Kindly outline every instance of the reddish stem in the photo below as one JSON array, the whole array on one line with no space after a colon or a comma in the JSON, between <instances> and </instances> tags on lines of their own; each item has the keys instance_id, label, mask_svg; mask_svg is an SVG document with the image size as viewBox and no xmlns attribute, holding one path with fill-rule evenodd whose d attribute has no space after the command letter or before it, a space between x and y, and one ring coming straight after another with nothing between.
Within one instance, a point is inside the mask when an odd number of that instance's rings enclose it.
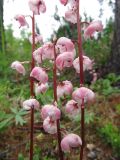
<instances>
[{"instance_id":1,"label":"reddish stem","mask_svg":"<svg viewBox=\"0 0 120 160\"><path fill-rule=\"evenodd\" d=\"M53 85L54 89L53 87L54 91L54 103L56 101L57 103L57 77L56 70L57 72L56 67L56 49L55 48L56 42L54 42L54 61L53 74Z\"/></svg>"},{"instance_id":2,"label":"reddish stem","mask_svg":"<svg viewBox=\"0 0 120 160\"><path fill-rule=\"evenodd\" d=\"M34 14L33 12L32 21L32 53L34 52L35 48L35 21ZM36 96L35 95L34 92L34 82L31 78L30 80L30 92L32 97ZM33 54L32 55L31 68L31 70L34 68L35 64L33 56Z\"/></svg>"},{"instance_id":3,"label":"reddish stem","mask_svg":"<svg viewBox=\"0 0 120 160\"><path fill-rule=\"evenodd\" d=\"M79 8L79 4L80 4L79 0L78 0L77 11L77 24L78 38L78 48L79 58L79 62L80 66L79 64L80 68L80 85L82 86L84 82L84 78L83 67L83 58L82 47L82 43L81 30L81 25L79 13L80 13Z\"/></svg>"},{"instance_id":4,"label":"reddish stem","mask_svg":"<svg viewBox=\"0 0 120 160\"><path fill-rule=\"evenodd\" d=\"M33 145L34 141L33 143L34 130L34 107L32 107L31 110L31 124L30 137L30 160L33 160Z\"/></svg>"},{"instance_id":5,"label":"reddish stem","mask_svg":"<svg viewBox=\"0 0 120 160\"><path fill-rule=\"evenodd\" d=\"M81 29L81 22L79 12L80 14L80 9L79 4L80 6L80 0L76 1L78 2L77 7L77 24L78 38L78 47L79 59L80 73L80 86L83 86L84 82L84 78L83 67L83 57L82 48L82 44ZM80 160L83 160L84 144L84 106L83 108L84 104L84 99L82 99L81 112L81 134L82 144L80 154Z\"/></svg>"},{"instance_id":6,"label":"reddish stem","mask_svg":"<svg viewBox=\"0 0 120 160\"><path fill-rule=\"evenodd\" d=\"M32 107L31 110L31 123L30 138L30 160L33 160L33 145L34 141L33 143L34 129L34 107ZM32 53L34 52L35 48L35 21L34 14L33 12L32 21ZM35 98L33 97L35 97L34 90L34 83L33 79L30 79L30 93L31 97ZM31 67L31 71L34 67L35 63L33 57L33 53L32 56Z\"/></svg>"},{"instance_id":7,"label":"reddish stem","mask_svg":"<svg viewBox=\"0 0 120 160\"><path fill-rule=\"evenodd\" d=\"M84 115L85 117L84 108L84 99L82 99L81 112L81 134L82 144L80 154L80 160L84 159L83 158L84 147L85 139L84 141L85 136L84 135L85 130L84 126L85 128L84 121Z\"/></svg>"},{"instance_id":8,"label":"reddish stem","mask_svg":"<svg viewBox=\"0 0 120 160\"><path fill-rule=\"evenodd\" d=\"M54 94L54 102L57 102L57 82L56 67L56 49L55 48L56 42L54 42L54 60L53 75L53 80ZM59 155L60 160L63 160L63 153L61 147L61 137L60 124L59 120L56 121L57 129L57 135L58 141Z\"/></svg>"}]
</instances>

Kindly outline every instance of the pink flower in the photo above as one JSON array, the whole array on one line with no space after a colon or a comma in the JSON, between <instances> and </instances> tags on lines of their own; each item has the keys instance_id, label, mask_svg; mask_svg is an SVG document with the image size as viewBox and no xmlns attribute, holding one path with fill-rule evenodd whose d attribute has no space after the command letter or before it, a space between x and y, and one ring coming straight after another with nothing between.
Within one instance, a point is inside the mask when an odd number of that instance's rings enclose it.
<instances>
[{"instance_id":1,"label":"pink flower","mask_svg":"<svg viewBox=\"0 0 120 160\"><path fill-rule=\"evenodd\" d=\"M46 132L52 134L58 133L57 132L57 130L56 121L51 121L50 117L46 117L48 118L44 119L43 123L43 127L45 131Z\"/></svg>"},{"instance_id":2,"label":"pink flower","mask_svg":"<svg viewBox=\"0 0 120 160\"><path fill-rule=\"evenodd\" d=\"M60 0L61 4L66 5L68 2L68 0Z\"/></svg>"},{"instance_id":3,"label":"pink flower","mask_svg":"<svg viewBox=\"0 0 120 160\"><path fill-rule=\"evenodd\" d=\"M62 97L66 95L70 95L71 94L73 90L73 86L71 82L66 80L67 81L62 81L62 82L58 84L57 89L57 96L58 98Z\"/></svg>"},{"instance_id":4,"label":"pink flower","mask_svg":"<svg viewBox=\"0 0 120 160\"><path fill-rule=\"evenodd\" d=\"M73 42L69 39L65 37L62 37L58 39L56 45L56 49L59 50L59 53L68 52L73 52L75 49Z\"/></svg>"},{"instance_id":5,"label":"pink flower","mask_svg":"<svg viewBox=\"0 0 120 160\"><path fill-rule=\"evenodd\" d=\"M45 118L50 117L51 120L54 121L60 119L61 115L61 112L59 108L56 107L58 106L52 105L46 105L42 107L41 114L42 119L47 119Z\"/></svg>"},{"instance_id":6,"label":"pink flower","mask_svg":"<svg viewBox=\"0 0 120 160\"><path fill-rule=\"evenodd\" d=\"M39 43L42 44L43 42L43 37L40 35L36 33L35 36L35 44ZM30 43L32 44L33 43L32 40L32 34L29 38Z\"/></svg>"},{"instance_id":7,"label":"pink flower","mask_svg":"<svg viewBox=\"0 0 120 160\"><path fill-rule=\"evenodd\" d=\"M77 102L80 104L82 103L82 99L84 99L84 103L85 102L93 101L95 97L95 95L93 91L85 87L79 87L81 88L77 88L72 94L72 98Z\"/></svg>"},{"instance_id":8,"label":"pink flower","mask_svg":"<svg viewBox=\"0 0 120 160\"><path fill-rule=\"evenodd\" d=\"M57 56L56 61L56 65L59 70L62 70L66 67L71 67L73 64L74 57L74 53L72 52L65 52Z\"/></svg>"},{"instance_id":9,"label":"pink flower","mask_svg":"<svg viewBox=\"0 0 120 160\"><path fill-rule=\"evenodd\" d=\"M33 57L35 60L36 61L39 63L43 62L42 61L42 60L49 59L49 60L52 59L50 60L54 59L54 47L52 43L50 42L49 42L45 44L44 45L33 52Z\"/></svg>"},{"instance_id":10,"label":"pink flower","mask_svg":"<svg viewBox=\"0 0 120 160\"><path fill-rule=\"evenodd\" d=\"M41 11L41 13L47 12L46 11L46 6L44 1L42 0L29 0L28 4L30 8L30 9L34 14L39 15Z\"/></svg>"},{"instance_id":11,"label":"pink flower","mask_svg":"<svg viewBox=\"0 0 120 160\"><path fill-rule=\"evenodd\" d=\"M70 3L71 7L73 4L74 6L77 1L78 0L76 0L60 0L61 4L66 5L69 3Z\"/></svg>"},{"instance_id":12,"label":"pink flower","mask_svg":"<svg viewBox=\"0 0 120 160\"><path fill-rule=\"evenodd\" d=\"M83 68L84 72L86 70L92 70L93 61L88 57L87 56L83 56ZM79 61L79 57L77 58L73 61L73 66L78 74L79 73L80 73Z\"/></svg>"},{"instance_id":13,"label":"pink flower","mask_svg":"<svg viewBox=\"0 0 120 160\"><path fill-rule=\"evenodd\" d=\"M17 61L14 61L11 65L12 70L13 69L16 69L18 73L19 72L21 74L25 75L25 69L23 65L22 66L21 62Z\"/></svg>"},{"instance_id":14,"label":"pink flower","mask_svg":"<svg viewBox=\"0 0 120 160\"><path fill-rule=\"evenodd\" d=\"M71 116L73 117L79 114L80 112L80 107L76 101L72 100L71 100L69 101L68 101L65 107L66 112Z\"/></svg>"},{"instance_id":15,"label":"pink flower","mask_svg":"<svg viewBox=\"0 0 120 160\"><path fill-rule=\"evenodd\" d=\"M72 8L67 11L66 11L65 15L65 19L69 22L73 23L73 24L77 23L77 9L76 5L73 5Z\"/></svg>"},{"instance_id":16,"label":"pink flower","mask_svg":"<svg viewBox=\"0 0 120 160\"><path fill-rule=\"evenodd\" d=\"M43 50L42 56L44 61L45 58L46 59L54 59L54 47L53 43L49 42L46 43L42 46Z\"/></svg>"},{"instance_id":17,"label":"pink flower","mask_svg":"<svg viewBox=\"0 0 120 160\"><path fill-rule=\"evenodd\" d=\"M25 100L23 103L23 107L25 110L29 110L33 107L35 107L33 108L37 110L41 107L40 106L39 102L35 99L28 99L30 100Z\"/></svg>"},{"instance_id":18,"label":"pink flower","mask_svg":"<svg viewBox=\"0 0 120 160\"><path fill-rule=\"evenodd\" d=\"M36 62L40 64L41 62L42 64L43 56L42 58L43 48L41 47L39 48L33 52L33 57Z\"/></svg>"},{"instance_id":19,"label":"pink flower","mask_svg":"<svg viewBox=\"0 0 120 160\"><path fill-rule=\"evenodd\" d=\"M48 88L48 84L46 83L44 84L35 84L35 94L38 95L41 93L45 93L46 92Z\"/></svg>"},{"instance_id":20,"label":"pink flower","mask_svg":"<svg viewBox=\"0 0 120 160\"><path fill-rule=\"evenodd\" d=\"M97 30L97 32L101 32L103 30L103 26L101 21L93 21L95 22L91 22L85 30L84 33L84 38L87 39L93 37L93 35Z\"/></svg>"},{"instance_id":21,"label":"pink flower","mask_svg":"<svg viewBox=\"0 0 120 160\"><path fill-rule=\"evenodd\" d=\"M77 0L69 0L70 5L73 6L74 5L75 6L76 5L77 7Z\"/></svg>"},{"instance_id":22,"label":"pink flower","mask_svg":"<svg viewBox=\"0 0 120 160\"><path fill-rule=\"evenodd\" d=\"M44 83L48 82L48 76L46 72L45 72L43 68L39 67L34 67L31 72L30 75L31 78L33 78L41 83L46 84Z\"/></svg>"},{"instance_id":23,"label":"pink flower","mask_svg":"<svg viewBox=\"0 0 120 160\"><path fill-rule=\"evenodd\" d=\"M76 148L81 146L82 144L81 138L77 135L72 133L67 135L62 139L61 144L62 151L66 152L70 152L71 147L72 148Z\"/></svg>"},{"instance_id":24,"label":"pink flower","mask_svg":"<svg viewBox=\"0 0 120 160\"><path fill-rule=\"evenodd\" d=\"M24 26L30 27L29 26L26 20L24 15L16 15L14 18L15 20L19 22L20 26L18 27L20 28Z\"/></svg>"}]
</instances>

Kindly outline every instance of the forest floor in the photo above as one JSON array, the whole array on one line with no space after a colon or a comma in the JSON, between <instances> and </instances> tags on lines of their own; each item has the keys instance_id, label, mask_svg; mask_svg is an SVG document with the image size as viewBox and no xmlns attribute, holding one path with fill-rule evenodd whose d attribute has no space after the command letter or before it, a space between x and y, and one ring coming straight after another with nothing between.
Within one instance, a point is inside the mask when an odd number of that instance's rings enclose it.
<instances>
[{"instance_id":1,"label":"forest floor","mask_svg":"<svg viewBox=\"0 0 120 160\"><path fill-rule=\"evenodd\" d=\"M85 141L84 160L120 160L120 156L116 156L116 153L112 142L105 137L113 133L108 133L106 132L110 132L108 127L108 130L106 129L105 135L101 134L101 129L105 124L112 123L110 124L117 126L120 130L120 121L119 117L120 115L120 111L119 114L117 109L116 111L116 106L120 105L120 95L119 94L115 95L112 95L106 98L102 96L97 99L95 104L93 104L95 105L87 108L87 109L90 113L94 113L94 120L85 125ZM0 160L19 160L24 160L24 158L22 159L23 155L26 157L29 157L29 120L29 115L27 115L28 124L22 127L17 126L13 124L5 130L6 131L0 133ZM57 136L55 135L52 136L45 133L44 132L42 128L42 124L40 121L39 124L40 130L35 130L34 139L35 143L34 146L34 154L35 152L34 160L57 160L57 149L56 145L57 143L55 137ZM64 124L64 128L65 128L70 132L74 131L79 134L80 127L78 122L75 123L74 121L69 121L63 118L62 120L62 124ZM65 155L66 159L67 160L78 160L79 150L72 150L72 154L71 152L70 155Z\"/></svg>"}]
</instances>

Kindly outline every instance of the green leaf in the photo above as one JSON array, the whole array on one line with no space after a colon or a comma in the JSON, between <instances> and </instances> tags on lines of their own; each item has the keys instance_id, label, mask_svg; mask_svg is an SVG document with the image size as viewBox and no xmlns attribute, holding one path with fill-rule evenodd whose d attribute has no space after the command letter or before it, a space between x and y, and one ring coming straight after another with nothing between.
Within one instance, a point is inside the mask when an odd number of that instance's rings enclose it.
<instances>
[{"instance_id":1,"label":"green leaf","mask_svg":"<svg viewBox=\"0 0 120 160\"><path fill-rule=\"evenodd\" d=\"M94 121L94 113L92 112L86 112L85 117L85 123L88 124L89 124Z\"/></svg>"},{"instance_id":2,"label":"green leaf","mask_svg":"<svg viewBox=\"0 0 120 160\"><path fill-rule=\"evenodd\" d=\"M21 116L17 114L15 117L16 125L20 124L21 125L22 125L27 122L21 117Z\"/></svg>"},{"instance_id":3,"label":"green leaf","mask_svg":"<svg viewBox=\"0 0 120 160\"><path fill-rule=\"evenodd\" d=\"M19 113L17 112L19 111L15 108L10 108L11 111L15 114Z\"/></svg>"},{"instance_id":4,"label":"green leaf","mask_svg":"<svg viewBox=\"0 0 120 160\"><path fill-rule=\"evenodd\" d=\"M24 156L20 153L19 152L18 159L19 160L24 160Z\"/></svg>"},{"instance_id":5,"label":"green leaf","mask_svg":"<svg viewBox=\"0 0 120 160\"><path fill-rule=\"evenodd\" d=\"M0 121L6 117L6 113L4 111L0 111Z\"/></svg>"},{"instance_id":6,"label":"green leaf","mask_svg":"<svg viewBox=\"0 0 120 160\"><path fill-rule=\"evenodd\" d=\"M74 117L74 121L76 122L80 122L81 118L81 117L82 116L78 115Z\"/></svg>"},{"instance_id":7,"label":"green leaf","mask_svg":"<svg viewBox=\"0 0 120 160\"><path fill-rule=\"evenodd\" d=\"M23 116L27 114L28 112L26 110L22 109L20 111L19 110L17 114Z\"/></svg>"},{"instance_id":8,"label":"green leaf","mask_svg":"<svg viewBox=\"0 0 120 160\"><path fill-rule=\"evenodd\" d=\"M0 130L5 127L9 126L11 124L11 120L14 118L12 116L0 122Z\"/></svg>"}]
</instances>

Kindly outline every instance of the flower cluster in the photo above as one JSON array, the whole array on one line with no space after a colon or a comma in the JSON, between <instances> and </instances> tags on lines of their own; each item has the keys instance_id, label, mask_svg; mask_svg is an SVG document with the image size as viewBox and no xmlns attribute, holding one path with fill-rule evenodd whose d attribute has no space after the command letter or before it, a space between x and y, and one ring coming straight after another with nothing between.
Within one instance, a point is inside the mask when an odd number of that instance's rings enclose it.
<instances>
[{"instance_id":1,"label":"flower cluster","mask_svg":"<svg viewBox=\"0 0 120 160\"><path fill-rule=\"evenodd\" d=\"M80 73L80 62L79 57L75 56L77 55L74 43L73 44L72 40L66 37L61 37L55 41L57 43L49 42L43 43L43 39L42 36L35 33L34 37L35 41L35 44L40 43L41 45L40 47L33 51L32 56L35 62L35 67L33 67L30 74L30 78L34 81L34 91L36 95L44 93L49 87L49 78L46 69L42 65L43 61L47 59L48 60L52 60L56 65L57 71L62 72L66 68L73 67L76 73ZM74 117L80 113L82 107L84 107L84 103L94 101L95 97L95 93L88 88L82 86L82 87L75 89L74 88L71 81L67 80L61 81L63 82L58 82L56 87L57 95L57 99L60 100L67 95L71 96L71 100L68 101L64 106L66 114L69 116ZM50 134L57 134L57 125L56 121L61 119L61 112L55 100L53 104L46 104L41 107L38 101L34 98L32 99L28 99L23 102L23 109L29 110L33 108L41 112L41 117L43 121L43 127L45 131ZM61 147L63 152L69 152L71 147L79 147L82 143L81 138L77 135L73 133L70 133L63 138L61 142ZM60 0L61 4L70 6L69 10L65 14L65 19L73 24L77 23L77 0ZM84 38L85 40L92 37L95 32L102 31L103 27L101 21L94 21L87 26L84 31ZM40 13L44 13L46 10L46 6L44 0L29 0L29 5L30 9L35 15L39 15ZM93 70L93 61L83 53L83 58L82 56L83 64L83 71L89 70ZM21 74L25 75L26 72L22 62L16 61L11 64L11 68L14 69ZM18 15L14 18L20 23L20 27L25 26L29 26L24 15ZM33 44L33 38L31 35L29 38L30 43Z\"/></svg>"}]
</instances>

